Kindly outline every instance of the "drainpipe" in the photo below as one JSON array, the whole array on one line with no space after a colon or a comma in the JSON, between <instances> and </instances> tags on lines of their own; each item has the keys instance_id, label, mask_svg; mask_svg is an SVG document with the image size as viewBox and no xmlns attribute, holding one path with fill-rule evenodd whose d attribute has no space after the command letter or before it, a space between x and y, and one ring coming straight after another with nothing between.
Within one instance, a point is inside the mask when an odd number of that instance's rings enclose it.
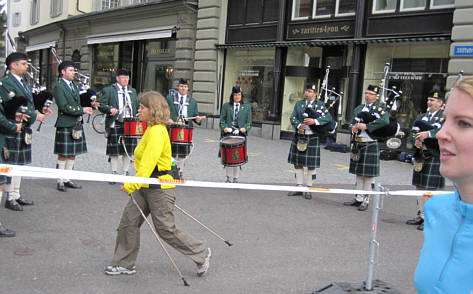
<instances>
[{"instance_id":1,"label":"drainpipe","mask_svg":"<svg viewBox=\"0 0 473 294\"><path fill-rule=\"evenodd\" d=\"M76 5L76 10L79 12L84 13L88 13L79 9L80 5L80 0L77 0Z\"/></svg>"}]
</instances>

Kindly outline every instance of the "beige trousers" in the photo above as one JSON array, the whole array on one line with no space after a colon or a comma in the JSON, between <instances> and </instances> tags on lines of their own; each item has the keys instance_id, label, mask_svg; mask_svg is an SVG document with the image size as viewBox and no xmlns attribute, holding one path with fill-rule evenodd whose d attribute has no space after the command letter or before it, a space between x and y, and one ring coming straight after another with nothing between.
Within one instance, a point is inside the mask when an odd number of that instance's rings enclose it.
<instances>
[{"instance_id":1,"label":"beige trousers","mask_svg":"<svg viewBox=\"0 0 473 294\"><path fill-rule=\"evenodd\" d=\"M143 188L134 192L133 196L140 207L147 217L150 213L155 228L161 239L183 254L191 258L197 264L203 264L206 256L206 247L203 242L198 240L188 233L176 227L173 212L175 200L175 189L149 189ZM130 268L135 265L140 245L140 228L144 221L142 216L134 203L130 200L125 207L117 232L116 245L112 265Z\"/></svg>"}]
</instances>

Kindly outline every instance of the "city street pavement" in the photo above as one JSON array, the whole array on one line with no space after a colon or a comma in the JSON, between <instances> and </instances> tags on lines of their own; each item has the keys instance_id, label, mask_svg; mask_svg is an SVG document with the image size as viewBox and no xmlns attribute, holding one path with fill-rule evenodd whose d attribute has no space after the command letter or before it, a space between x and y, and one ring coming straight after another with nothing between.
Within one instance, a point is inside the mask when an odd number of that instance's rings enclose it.
<instances>
[{"instance_id":1,"label":"city street pavement","mask_svg":"<svg viewBox=\"0 0 473 294\"><path fill-rule=\"evenodd\" d=\"M83 189L57 192L55 180L22 179L22 197L36 201L34 206L26 207L21 213L0 208L0 220L9 228L17 232L17 238L0 238L0 293L265 293L308 293L334 282L362 283L367 275L371 220L371 209L364 212L343 206L343 202L352 199L350 195L315 194L312 200L286 196L286 192L256 191L229 189L177 188L177 204L234 245L230 247L178 211L175 212L177 225L207 243L212 249L212 257L208 274L202 278L196 277L196 267L190 260L171 248L167 247L190 286L186 288L145 223L141 230L141 248L137 262L137 274L133 276L105 276L102 270L110 263L114 249L116 229L128 197L115 185L97 182L81 182ZM403 197L390 197L385 199L378 226L379 258L374 277L390 284L401 293L415 293L413 277L423 235L413 226L405 225L405 221L416 215L415 198ZM249 162L242 168L240 182L286 185L294 185L293 167L286 162L290 141L276 141L250 136L248 142ZM226 175L217 155L219 131L196 128L194 132L195 148L186 163L184 173L185 179L223 182ZM348 154L330 152L322 149L322 165L318 172L315 186L350 189L354 187L354 177L347 172ZM109 172L104 137L94 132L89 123L85 128L89 152L77 157L75 170ZM33 145L33 166L55 168L57 156L53 154L54 128L54 116L44 124L40 133L34 132ZM381 174L378 181L392 190L410 189L412 165L395 161L382 161Z\"/></svg>"}]
</instances>

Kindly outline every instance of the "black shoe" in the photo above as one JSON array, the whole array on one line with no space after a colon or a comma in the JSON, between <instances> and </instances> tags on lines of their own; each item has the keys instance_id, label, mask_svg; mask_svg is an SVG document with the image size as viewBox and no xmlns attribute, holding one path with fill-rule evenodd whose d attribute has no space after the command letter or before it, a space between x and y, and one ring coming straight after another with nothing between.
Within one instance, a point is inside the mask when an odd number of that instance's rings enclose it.
<instances>
[{"instance_id":1,"label":"black shoe","mask_svg":"<svg viewBox=\"0 0 473 294\"><path fill-rule=\"evenodd\" d=\"M69 188L77 189L81 189L82 187L78 184L76 184L71 181L68 181L64 183L65 186Z\"/></svg>"},{"instance_id":2,"label":"black shoe","mask_svg":"<svg viewBox=\"0 0 473 294\"><path fill-rule=\"evenodd\" d=\"M309 200L312 199L312 196L310 192L304 192L304 198Z\"/></svg>"},{"instance_id":3,"label":"black shoe","mask_svg":"<svg viewBox=\"0 0 473 294\"><path fill-rule=\"evenodd\" d=\"M364 211L368 209L369 204L366 202L362 202L358 208L359 211Z\"/></svg>"},{"instance_id":4,"label":"black shoe","mask_svg":"<svg viewBox=\"0 0 473 294\"><path fill-rule=\"evenodd\" d=\"M233 183L238 183L238 179L237 178L233 178Z\"/></svg>"},{"instance_id":5,"label":"black shoe","mask_svg":"<svg viewBox=\"0 0 473 294\"><path fill-rule=\"evenodd\" d=\"M424 227L424 223L422 223L417 226L417 230L423 231Z\"/></svg>"},{"instance_id":6,"label":"black shoe","mask_svg":"<svg viewBox=\"0 0 473 294\"><path fill-rule=\"evenodd\" d=\"M424 218L423 220L422 218L418 216L419 217L413 218L415 219L411 219L407 221L406 220L406 224L411 225L419 225L423 223L424 222Z\"/></svg>"},{"instance_id":7,"label":"black shoe","mask_svg":"<svg viewBox=\"0 0 473 294\"><path fill-rule=\"evenodd\" d=\"M58 183L57 184L57 190L64 192L67 192L67 188L65 187L64 183L60 182Z\"/></svg>"},{"instance_id":8,"label":"black shoe","mask_svg":"<svg viewBox=\"0 0 473 294\"><path fill-rule=\"evenodd\" d=\"M10 230L6 228L2 225L0 225L0 237L15 237L16 235L15 231Z\"/></svg>"},{"instance_id":9,"label":"black shoe","mask_svg":"<svg viewBox=\"0 0 473 294\"><path fill-rule=\"evenodd\" d=\"M359 201L358 201L355 199L351 200L353 201L349 201L342 203L346 206L355 206L357 207L361 205L363 203Z\"/></svg>"},{"instance_id":10,"label":"black shoe","mask_svg":"<svg viewBox=\"0 0 473 294\"><path fill-rule=\"evenodd\" d=\"M16 211L23 211L23 207L19 204L18 204L16 200L9 200L5 201L5 208L10 209Z\"/></svg>"},{"instance_id":11,"label":"black shoe","mask_svg":"<svg viewBox=\"0 0 473 294\"><path fill-rule=\"evenodd\" d=\"M16 202L21 205L34 205L34 202L30 200L24 199L20 197L21 198L16 199Z\"/></svg>"},{"instance_id":12,"label":"black shoe","mask_svg":"<svg viewBox=\"0 0 473 294\"><path fill-rule=\"evenodd\" d=\"M293 191L295 192L288 192L288 194L286 195L291 196L302 196L303 194L303 192Z\"/></svg>"},{"instance_id":13,"label":"black shoe","mask_svg":"<svg viewBox=\"0 0 473 294\"><path fill-rule=\"evenodd\" d=\"M228 176L225 182L227 183L231 183L231 181L229 177Z\"/></svg>"}]
</instances>

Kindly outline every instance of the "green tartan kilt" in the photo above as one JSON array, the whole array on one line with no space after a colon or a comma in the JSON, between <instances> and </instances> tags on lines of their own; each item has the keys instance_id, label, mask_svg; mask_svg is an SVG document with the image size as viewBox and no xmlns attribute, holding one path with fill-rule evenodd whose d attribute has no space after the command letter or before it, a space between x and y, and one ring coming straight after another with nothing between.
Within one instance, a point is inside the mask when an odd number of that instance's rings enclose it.
<instances>
[{"instance_id":1,"label":"green tartan kilt","mask_svg":"<svg viewBox=\"0 0 473 294\"><path fill-rule=\"evenodd\" d=\"M444 188L445 184L445 178L441 175L439 170L440 168L440 158L437 156L432 156L432 157L424 161L422 171L418 172L413 171L412 185L419 186L426 189L437 189Z\"/></svg>"},{"instance_id":2,"label":"green tartan kilt","mask_svg":"<svg viewBox=\"0 0 473 294\"><path fill-rule=\"evenodd\" d=\"M354 161L350 159L349 173L351 173L359 176L374 177L379 176L380 172L380 165L379 146L377 142L356 142L355 148L360 149L360 156L358 161Z\"/></svg>"},{"instance_id":3,"label":"green tartan kilt","mask_svg":"<svg viewBox=\"0 0 473 294\"><path fill-rule=\"evenodd\" d=\"M31 164L32 160L32 153L31 144L29 145L25 144L24 139L25 134L23 130L22 132L14 135L9 134L5 135L5 146L9 152L9 156L7 160L5 157L5 163L21 165Z\"/></svg>"},{"instance_id":4,"label":"green tartan kilt","mask_svg":"<svg viewBox=\"0 0 473 294\"><path fill-rule=\"evenodd\" d=\"M171 141L172 156L175 158L178 156L181 157L185 157L189 155L191 151L192 144L189 145L172 143Z\"/></svg>"},{"instance_id":5,"label":"green tartan kilt","mask_svg":"<svg viewBox=\"0 0 473 294\"><path fill-rule=\"evenodd\" d=\"M106 155L113 156L126 155L127 152L129 156L132 156L137 145L137 138L130 137L126 138L122 136L124 136L124 128L123 123L115 122L115 127L109 129L109 135L107 139ZM124 148L122 139L124 142L125 148ZM126 147L126 152L124 151Z\"/></svg>"},{"instance_id":6,"label":"green tartan kilt","mask_svg":"<svg viewBox=\"0 0 473 294\"><path fill-rule=\"evenodd\" d=\"M54 150L54 154L65 156L70 156L82 154L87 152L86 140L84 131L82 126L82 137L76 141L72 137L72 127L66 127L64 128L57 128L56 130Z\"/></svg>"},{"instance_id":7,"label":"green tartan kilt","mask_svg":"<svg viewBox=\"0 0 473 294\"><path fill-rule=\"evenodd\" d=\"M319 137L316 135L307 135L309 140L308 145L306 150L302 152L297 149L297 141L298 135L296 134L292 140L290 149L288 157L288 162L296 166L302 166L310 168L320 168L320 150Z\"/></svg>"}]
</instances>

